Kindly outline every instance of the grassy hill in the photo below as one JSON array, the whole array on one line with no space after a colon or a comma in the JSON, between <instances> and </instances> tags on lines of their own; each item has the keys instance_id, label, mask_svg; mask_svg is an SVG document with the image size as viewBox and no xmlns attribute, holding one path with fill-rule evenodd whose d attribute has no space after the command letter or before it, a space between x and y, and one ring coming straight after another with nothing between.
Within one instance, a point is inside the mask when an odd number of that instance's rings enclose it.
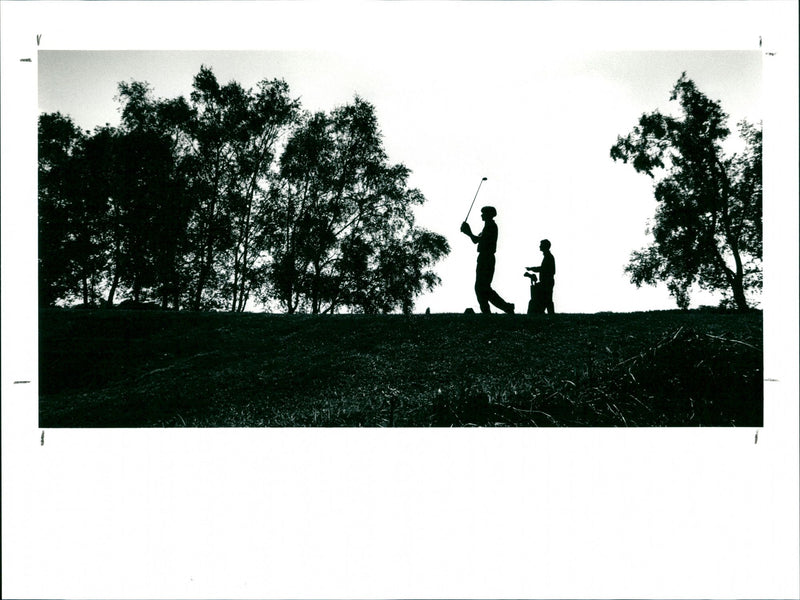
<instances>
[{"instance_id":1,"label":"grassy hill","mask_svg":"<svg viewBox=\"0 0 800 600\"><path fill-rule=\"evenodd\" d=\"M337 315L331 316L52 309L40 311L40 427L272 426L761 426L763 417L762 313L723 314L712 311L535 315Z\"/></svg>"}]
</instances>

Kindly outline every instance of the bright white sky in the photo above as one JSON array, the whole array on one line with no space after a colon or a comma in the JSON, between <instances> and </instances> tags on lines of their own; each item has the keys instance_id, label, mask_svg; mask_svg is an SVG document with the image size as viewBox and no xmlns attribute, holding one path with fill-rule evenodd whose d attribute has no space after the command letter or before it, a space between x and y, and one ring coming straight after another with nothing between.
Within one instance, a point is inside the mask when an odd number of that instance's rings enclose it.
<instances>
[{"instance_id":1,"label":"bright white sky","mask_svg":"<svg viewBox=\"0 0 800 600\"><path fill-rule=\"evenodd\" d=\"M761 120L761 57L755 36L753 51L545 51L535 48L512 51L477 38L473 44L420 53L381 48L369 53L345 49L260 52L134 51L40 51L39 56L39 110L70 114L84 129L120 121L115 97L118 81L147 80L159 97L189 96L192 80L202 64L212 67L221 82L236 80L248 88L263 78L283 78L308 110L330 110L360 95L375 105L391 162L402 162L412 169L411 185L420 189L428 201L418 212L418 224L448 237L452 251L448 258L435 266L443 284L417 300L416 311L461 312L468 306L478 308L473 293L475 246L458 231L483 175L487 177L469 219L475 233L481 229L480 207L489 203L498 209L499 239L494 289L524 312L528 298L528 280L522 277L524 267L540 264L539 239L549 238L557 263L555 306L560 312L635 311L676 307L664 286L636 289L622 272L631 252L647 244L645 228L654 210L651 179L608 157L617 136L629 133L643 112L676 110L668 94L684 70L710 98L720 100L733 128L739 119ZM718 298L698 293L693 305L716 303Z\"/></svg>"}]
</instances>

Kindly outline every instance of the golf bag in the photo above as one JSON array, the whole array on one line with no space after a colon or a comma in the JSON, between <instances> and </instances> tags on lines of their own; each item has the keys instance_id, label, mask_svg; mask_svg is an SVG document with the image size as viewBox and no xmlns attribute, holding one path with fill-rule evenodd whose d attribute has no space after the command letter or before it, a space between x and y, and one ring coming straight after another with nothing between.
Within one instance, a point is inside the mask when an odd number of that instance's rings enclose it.
<instances>
[{"instance_id":1,"label":"golf bag","mask_svg":"<svg viewBox=\"0 0 800 600\"><path fill-rule=\"evenodd\" d=\"M543 288L541 284L537 283L535 278L531 280L530 291L530 298L527 310L527 314L544 314L546 307L544 299Z\"/></svg>"}]
</instances>

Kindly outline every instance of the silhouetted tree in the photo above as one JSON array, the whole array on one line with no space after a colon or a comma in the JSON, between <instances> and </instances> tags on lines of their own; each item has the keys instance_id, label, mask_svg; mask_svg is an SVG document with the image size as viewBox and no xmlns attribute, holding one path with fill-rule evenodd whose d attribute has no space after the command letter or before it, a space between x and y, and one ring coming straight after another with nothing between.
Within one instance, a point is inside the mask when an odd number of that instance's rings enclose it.
<instances>
[{"instance_id":1,"label":"silhouetted tree","mask_svg":"<svg viewBox=\"0 0 800 600\"><path fill-rule=\"evenodd\" d=\"M39 301L42 306L50 305L75 290L77 278L73 262L67 249L73 218L71 213L77 200L77 181L74 156L75 149L83 140L83 133L70 118L58 113L49 113L40 115L38 122L38 189Z\"/></svg>"},{"instance_id":2,"label":"silhouetted tree","mask_svg":"<svg viewBox=\"0 0 800 600\"><path fill-rule=\"evenodd\" d=\"M170 301L176 309L180 302L180 292L186 281L183 266L183 255L187 249L186 229L193 205L188 189L192 172L192 163L186 156L191 143L188 133L191 112L183 97L172 100L154 99L146 82L119 83L119 99L122 105L122 122L114 137L115 174L113 191L109 195L115 265L108 302L113 304L114 292L119 278L130 287L134 301L139 302L144 288L160 299L165 309Z\"/></svg>"},{"instance_id":3,"label":"silhouetted tree","mask_svg":"<svg viewBox=\"0 0 800 600\"><path fill-rule=\"evenodd\" d=\"M323 239L321 235L326 219L327 194L333 180L333 168L332 159L334 152L333 140L329 134L330 121L325 113L320 112L313 115L306 115L304 120L291 136L280 159L279 170L280 183L273 188L271 196L273 208L271 223L271 252L273 259L268 271L270 286L266 296L275 296L289 313L295 313L305 300L312 285L309 267L317 252L317 246L324 244L329 247L335 240Z\"/></svg>"},{"instance_id":4,"label":"silhouetted tree","mask_svg":"<svg viewBox=\"0 0 800 600\"><path fill-rule=\"evenodd\" d=\"M430 267L450 250L444 237L415 227L412 208L425 200L419 191L408 187L409 168L388 164L373 106L360 99L327 113L299 116L299 101L290 98L288 85L280 80L264 80L247 90L234 81L221 86L210 68L200 67L189 100L156 98L147 82L121 82L117 88L122 122L83 132L62 114L42 115L39 122L40 166L40 264L42 305L81 295L85 304L94 304L102 292L112 307L118 294L138 302L160 298L162 307L221 308L242 312L252 294L267 302L277 299L288 311L331 312L344 308L364 312L411 311L414 296L440 282Z\"/></svg>"},{"instance_id":5,"label":"silhouetted tree","mask_svg":"<svg viewBox=\"0 0 800 600\"><path fill-rule=\"evenodd\" d=\"M262 249L254 246L255 242L263 242L264 238L258 228L265 224L266 192L263 187L275 157L275 146L282 132L294 120L298 102L290 99L288 85L280 80L262 80L255 91L243 89L236 81L220 86L211 68L203 67L195 77L190 101L194 114L192 131L194 139L194 155L198 166L197 183L194 188L198 204L189 227L194 246L193 261L195 275L194 308L229 303L231 311L243 310L259 270L254 267Z\"/></svg>"},{"instance_id":6,"label":"silhouetted tree","mask_svg":"<svg viewBox=\"0 0 800 600\"><path fill-rule=\"evenodd\" d=\"M398 308L410 311L414 296L422 289L435 285L439 281L427 268L449 251L446 240L439 235L415 229L412 208L425 202L419 190L407 188L409 169L402 164L392 165L388 163L373 106L357 96L352 103L335 109L329 115L321 112L307 116L290 138L280 161L280 185L274 188L272 198L275 210L272 226L272 262L269 272L272 291L289 312L304 310L317 314L347 308L368 312L389 312Z\"/></svg>"},{"instance_id":7,"label":"silhouetted tree","mask_svg":"<svg viewBox=\"0 0 800 600\"><path fill-rule=\"evenodd\" d=\"M257 89L238 95L240 118L236 126L232 149L236 171L229 191L228 206L231 216L233 243L227 263L228 280L227 285L231 300L231 311L243 311L253 288L263 286L262 271L257 268L257 263L264 253L266 241L265 232L269 219L265 213L271 209L268 202L268 192L272 165L275 159L276 145L280 137L297 116L298 101L290 99L288 85L281 80L263 81L258 84Z\"/></svg>"},{"instance_id":8,"label":"silhouetted tree","mask_svg":"<svg viewBox=\"0 0 800 600\"><path fill-rule=\"evenodd\" d=\"M118 132L116 128L106 125L97 129L85 139L81 156L81 167L84 193L94 199L93 204L100 215L98 222L98 241L102 248L105 259L104 264L104 276L112 282L106 300L109 305L113 305L115 295L124 267L125 256L122 252L122 223L119 213L120 209L117 192L121 170L117 144Z\"/></svg>"},{"instance_id":9,"label":"silhouetted tree","mask_svg":"<svg viewBox=\"0 0 800 600\"><path fill-rule=\"evenodd\" d=\"M371 257L366 285L354 286L350 292L348 304L361 310L366 313L389 313L399 307L406 315L412 311L415 297L425 290L431 290L440 283L440 279L430 268L436 262L447 255L451 251L445 237L426 230L410 227L403 237L386 240Z\"/></svg>"},{"instance_id":10,"label":"silhouetted tree","mask_svg":"<svg viewBox=\"0 0 800 600\"><path fill-rule=\"evenodd\" d=\"M762 131L744 121L739 124L739 131L745 143L745 151L725 158L721 145L728 137L727 116L718 103L707 98L684 73L674 86L670 99L678 102L681 114L678 118L656 112L642 115L637 126L625 137L620 137L610 151L611 159L631 162L636 171L656 179L655 194L658 206L651 231L655 241L649 246L633 253L626 271L637 286L664 281L680 307L688 307L690 286L696 282L703 289L718 290L731 295L736 308L744 310L748 307L746 291L761 289L762 225Z\"/></svg>"},{"instance_id":11,"label":"silhouetted tree","mask_svg":"<svg viewBox=\"0 0 800 600\"><path fill-rule=\"evenodd\" d=\"M46 305L75 296L80 297L84 305L94 305L98 299L98 288L107 259L107 254L103 238L103 218L106 200L94 182L87 158L92 154L91 138L79 129L70 118L57 113L40 115L38 130L39 158L39 249L40 303Z\"/></svg>"},{"instance_id":12,"label":"silhouetted tree","mask_svg":"<svg viewBox=\"0 0 800 600\"><path fill-rule=\"evenodd\" d=\"M228 113L231 95L240 93L239 86L221 87L212 71L203 66L195 77L190 99L194 114L191 129L194 145L193 151L196 158L197 171L193 190L197 203L188 227L191 245L192 287L191 307L195 310L205 307L221 306L222 300L216 292L224 281L217 256L220 251L229 250L232 244L231 227L229 216L222 205L231 186L230 182L234 169L234 161L229 142L231 136Z\"/></svg>"}]
</instances>

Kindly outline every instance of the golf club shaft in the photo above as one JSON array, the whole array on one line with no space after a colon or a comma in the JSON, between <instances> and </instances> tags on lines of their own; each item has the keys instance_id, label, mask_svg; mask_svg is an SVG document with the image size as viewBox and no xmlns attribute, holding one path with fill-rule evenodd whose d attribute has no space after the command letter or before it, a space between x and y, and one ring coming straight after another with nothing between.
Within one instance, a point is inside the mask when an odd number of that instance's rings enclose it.
<instances>
[{"instance_id":1,"label":"golf club shaft","mask_svg":"<svg viewBox=\"0 0 800 600\"><path fill-rule=\"evenodd\" d=\"M464 222L466 222L473 207L479 191L483 182L488 178L484 177L483 177L479 184L478 188L472 202L470 206L467 214L464 220Z\"/></svg>"}]
</instances>

